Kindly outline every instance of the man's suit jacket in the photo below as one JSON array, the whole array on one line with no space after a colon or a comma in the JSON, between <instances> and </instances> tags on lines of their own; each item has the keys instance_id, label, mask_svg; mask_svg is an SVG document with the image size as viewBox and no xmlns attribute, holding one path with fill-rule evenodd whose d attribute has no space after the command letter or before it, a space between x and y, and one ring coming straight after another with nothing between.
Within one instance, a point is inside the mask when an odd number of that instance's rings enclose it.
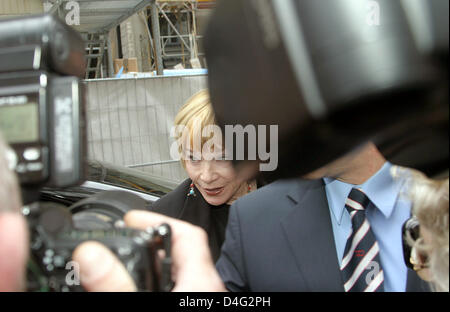
<instances>
[{"instance_id":1,"label":"man's suit jacket","mask_svg":"<svg viewBox=\"0 0 450 312\"><path fill-rule=\"evenodd\" d=\"M324 184L322 180L305 181L299 180L278 181L247 195L233 204L230 211L226 236L221 255L216 266L227 288L232 291L344 291L342 278L340 273L330 216ZM426 283L422 282L414 271L408 269L407 291L429 291Z\"/></svg>"}]
</instances>

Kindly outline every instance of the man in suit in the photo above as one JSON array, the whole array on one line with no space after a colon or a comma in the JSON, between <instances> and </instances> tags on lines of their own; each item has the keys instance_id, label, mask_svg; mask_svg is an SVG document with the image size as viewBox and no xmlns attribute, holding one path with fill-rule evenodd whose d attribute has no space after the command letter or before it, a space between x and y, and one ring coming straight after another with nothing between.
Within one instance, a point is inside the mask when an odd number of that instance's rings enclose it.
<instances>
[{"instance_id":1,"label":"man in suit","mask_svg":"<svg viewBox=\"0 0 450 312\"><path fill-rule=\"evenodd\" d=\"M375 278L370 276L372 270L383 271L384 279L375 286L382 286L377 290L392 291L423 291L427 289L414 272L407 269L403 261L401 237L401 228L403 223L410 215L410 203L401 195L402 181L393 179L390 173L391 164L386 161L373 144L369 143L355 152L339 159L307 176L308 180L279 181L265 187L239 200L231 207L226 237L221 257L217 263L217 269L228 290L235 291L344 291L347 284L341 268L347 240L352 230L351 214L345 209L346 199L352 188L361 188L370 200L370 204L366 208L367 219L378 245L380 266L371 266L361 267L360 274L370 282ZM365 291L365 287L351 290Z\"/></svg>"}]
</instances>

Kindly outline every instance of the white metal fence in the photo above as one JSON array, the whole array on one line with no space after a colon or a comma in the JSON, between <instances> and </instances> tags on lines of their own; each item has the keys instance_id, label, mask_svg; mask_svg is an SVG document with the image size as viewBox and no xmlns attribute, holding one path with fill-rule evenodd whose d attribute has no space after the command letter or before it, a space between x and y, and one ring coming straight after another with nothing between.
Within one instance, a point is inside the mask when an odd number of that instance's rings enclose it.
<instances>
[{"instance_id":1,"label":"white metal fence","mask_svg":"<svg viewBox=\"0 0 450 312\"><path fill-rule=\"evenodd\" d=\"M125 166L136 166L139 170L177 182L181 181L187 177L179 162L170 162L170 147L173 141L170 137L170 131L175 116L178 110L191 95L206 87L206 75L197 75L195 76L158 77L135 79L115 79L87 80L87 114L88 154L89 158ZM138 166L142 164L149 164L145 166Z\"/></svg>"}]
</instances>

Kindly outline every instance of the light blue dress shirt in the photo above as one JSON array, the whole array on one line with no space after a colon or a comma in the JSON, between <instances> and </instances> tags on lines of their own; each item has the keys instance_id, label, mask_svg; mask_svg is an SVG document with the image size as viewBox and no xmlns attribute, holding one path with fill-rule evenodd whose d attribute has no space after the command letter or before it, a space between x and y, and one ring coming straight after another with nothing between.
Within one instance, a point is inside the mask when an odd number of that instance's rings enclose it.
<instances>
[{"instance_id":1,"label":"light blue dress shirt","mask_svg":"<svg viewBox=\"0 0 450 312\"><path fill-rule=\"evenodd\" d=\"M347 240L351 230L351 221L349 213L345 208L345 201L351 190L354 187L362 189L372 202L366 209L366 215L372 230L378 242L380 250L380 259L384 274L384 290L390 292L402 292L406 290L407 274L407 269L403 260L401 233L402 224L410 217L411 209L411 203L407 200L406 196L399 196L404 184L402 180L393 179L390 173L392 164L386 162L380 170L362 185L354 185L346 183L330 178L324 178L326 193L328 201L338 260L340 265L341 263Z\"/></svg>"}]
</instances>

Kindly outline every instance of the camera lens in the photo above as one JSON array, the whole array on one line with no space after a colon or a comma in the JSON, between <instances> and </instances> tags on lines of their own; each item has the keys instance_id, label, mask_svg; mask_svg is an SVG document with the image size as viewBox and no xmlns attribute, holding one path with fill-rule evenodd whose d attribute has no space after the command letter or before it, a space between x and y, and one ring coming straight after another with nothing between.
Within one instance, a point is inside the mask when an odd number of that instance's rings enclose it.
<instances>
[{"instance_id":1,"label":"camera lens","mask_svg":"<svg viewBox=\"0 0 450 312\"><path fill-rule=\"evenodd\" d=\"M99 229L104 230L116 228L116 224L121 221L127 212L133 209L138 209L145 210L147 203L145 200L138 196L129 192L121 191L105 191L80 201L69 207L69 211L72 213L74 226L75 229L88 230L95 230Z\"/></svg>"}]
</instances>

